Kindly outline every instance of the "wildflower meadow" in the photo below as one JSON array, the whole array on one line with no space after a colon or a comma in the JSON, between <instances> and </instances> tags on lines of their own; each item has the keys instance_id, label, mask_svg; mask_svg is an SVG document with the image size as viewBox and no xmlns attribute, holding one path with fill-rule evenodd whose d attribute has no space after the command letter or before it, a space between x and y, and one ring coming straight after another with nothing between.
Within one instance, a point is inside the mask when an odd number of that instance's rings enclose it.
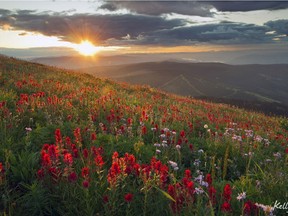
<instances>
[{"instance_id":1,"label":"wildflower meadow","mask_svg":"<svg viewBox=\"0 0 288 216\"><path fill-rule=\"evenodd\" d=\"M170 94L145 86L134 86L124 83L116 83L110 80L97 78L88 75L0 56L0 215L151 215L248 215L288 215L288 119L283 117L271 117L222 104L215 104Z\"/></svg>"}]
</instances>

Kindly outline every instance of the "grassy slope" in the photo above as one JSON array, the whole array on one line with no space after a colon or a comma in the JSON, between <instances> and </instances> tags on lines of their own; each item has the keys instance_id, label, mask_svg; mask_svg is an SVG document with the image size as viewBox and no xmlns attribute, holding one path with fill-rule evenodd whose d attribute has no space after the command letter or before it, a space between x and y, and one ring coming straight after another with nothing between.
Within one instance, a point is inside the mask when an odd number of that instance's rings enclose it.
<instances>
[{"instance_id":1,"label":"grassy slope","mask_svg":"<svg viewBox=\"0 0 288 216\"><path fill-rule=\"evenodd\" d=\"M221 100L227 103L250 108L254 105L256 110L260 110L268 113L270 112L282 115L288 115L287 110L288 98L286 93L288 90L286 83L288 77L287 65L229 65L217 63L188 63L166 62L148 62L142 63L126 65L88 68L81 71L87 72L99 77L107 77L118 81L122 81L134 84L146 84L170 92L185 96L199 97L202 98L207 97L213 101Z\"/></svg>"},{"instance_id":2,"label":"grassy slope","mask_svg":"<svg viewBox=\"0 0 288 216\"><path fill-rule=\"evenodd\" d=\"M191 170L193 177L197 177L201 171L204 175L210 173L213 178L213 185L217 191L217 204L213 210L214 214L221 215L221 206L224 201L221 195L225 184L229 183L233 187L232 200L232 215L240 215L244 204L236 200L237 194L246 190L248 200L269 205L278 200L282 202L287 200L288 183L287 156L287 119L267 116L219 104L215 104L168 94L144 86L131 86L72 72L4 57L0 57L0 162L7 171L0 172L0 190L2 195L0 203L0 212L18 215L25 211L27 215L52 214L57 215L94 214L120 215L128 212L133 215L143 214L144 208L147 215L170 215L173 207L168 198L155 189L156 186L167 192L168 183L181 182L185 168ZM63 142L69 136L77 146L80 155L85 148L89 150L93 146L104 148L103 158L106 163L100 172L90 177L90 190L82 187L86 177L81 176L81 168L93 166L83 156L74 159L73 170L78 174L78 181L70 185L62 171L56 175L39 177L39 170L44 169L40 153L44 143L60 145L55 142L55 129L60 129ZM169 181L160 185L156 172L156 180L149 183L143 180L143 176L138 178L125 174L120 185L114 187L106 181L112 161L111 156L116 150L121 157L127 152L134 155L140 165L149 164L153 155L169 168L167 176ZM183 205L181 213L185 215L192 212L199 215L212 214L212 209L204 210L208 197L194 194L192 205ZM123 199L123 195L129 192L134 194L133 201L128 206ZM168 141L168 148L158 147L161 153L157 154L154 143L162 143ZM177 172L167 163L168 159L177 162L179 168ZM105 195L112 197L108 207L101 199ZM76 128L80 128L81 140L77 139ZM194 187L200 187L199 182L193 178ZM66 163L59 164L54 165L61 170ZM96 134L97 140L91 139L92 134ZM246 130L251 130L251 137L247 134ZM237 141L238 136L242 136L242 141ZM180 150L176 148L177 143L181 146ZM207 124L209 129L203 127Z\"/></svg>"}]
</instances>

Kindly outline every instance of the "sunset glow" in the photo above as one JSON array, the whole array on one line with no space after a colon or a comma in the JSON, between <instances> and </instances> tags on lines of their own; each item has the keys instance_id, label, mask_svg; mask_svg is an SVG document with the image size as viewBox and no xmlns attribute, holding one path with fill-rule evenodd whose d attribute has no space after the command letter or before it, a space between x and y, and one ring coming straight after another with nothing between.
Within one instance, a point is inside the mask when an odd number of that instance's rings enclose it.
<instances>
[{"instance_id":1,"label":"sunset glow","mask_svg":"<svg viewBox=\"0 0 288 216\"><path fill-rule=\"evenodd\" d=\"M23 58L29 58L49 56L96 56L106 55L155 54L161 58L172 58L168 54L174 55L178 60L181 53L185 53L189 59L196 59L200 61L212 61L228 63L235 60L238 65L243 60L247 64L247 59L253 63L267 62L276 63L286 63L288 35L287 27L288 19L288 1L258 1L254 2L228 1L180 1L153 1L153 4L143 1L72 1L68 4L64 1L27 1L23 0L19 2L1 0L0 13L0 54ZM254 58L245 58L252 53ZM146 55L145 59L150 56Z\"/></svg>"},{"instance_id":2,"label":"sunset glow","mask_svg":"<svg viewBox=\"0 0 288 216\"><path fill-rule=\"evenodd\" d=\"M101 50L101 48L93 45L92 43L86 40L84 41L83 41L79 44L74 47L72 47L82 55L87 56L92 56L94 55Z\"/></svg>"}]
</instances>

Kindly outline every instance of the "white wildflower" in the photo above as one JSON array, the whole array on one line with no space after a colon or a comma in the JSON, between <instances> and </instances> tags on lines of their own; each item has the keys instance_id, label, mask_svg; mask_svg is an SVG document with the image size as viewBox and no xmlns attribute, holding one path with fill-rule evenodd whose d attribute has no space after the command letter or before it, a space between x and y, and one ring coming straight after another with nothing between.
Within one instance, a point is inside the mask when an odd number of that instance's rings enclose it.
<instances>
[{"instance_id":1,"label":"white wildflower","mask_svg":"<svg viewBox=\"0 0 288 216\"><path fill-rule=\"evenodd\" d=\"M169 132L170 130L168 128L164 128L163 131L165 132Z\"/></svg>"},{"instance_id":2,"label":"white wildflower","mask_svg":"<svg viewBox=\"0 0 288 216\"><path fill-rule=\"evenodd\" d=\"M281 158L281 153L279 152L275 153L273 153L273 156L276 158Z\"/></svg>"},{"instance_id":3,"label":"white wildflower","mask_svg":"<svg viewBox=\"0 0 288 216\"><path fill-rule=\"evenodd\" d=\"M205 191L201 188L196 187L194 193L199 194L203 194L204 192Z\"/></svg>"},{"instance_id":4,"label":"white wildflower","mask_svg":"<svg viewBox=\"0 0 288 216\"><path fill-rule=\"evenodd\" d=\"M273 207L269 205L267 205L255 203L255 205L263 210L267 215L272 216L273 216L274 207Z\"/></svg>"},{"instance_id":5,"label":"white wildflower","mask_svg":"<svg viewBox=\"0 0 288 216\"><path fill-rule=\"evenodd\" d=\"M246 192L241 192L243 193L238 194L237 199L238 201L242 200L246 198Z\"/></svg>"},{"instance_id":6,"label":"white wildflower","mask_svg":"<svg viewBox=\"0 0 288 216\"><path fill-rule=\"evenodd\" d=\"M258 142L262 142L263 139L260 135L256 135L254 138L254 140Z\"/></svg>"},{"instance_id":7,"label":"white wildflower","mask_svg":"<svg viewBox=\"0 0 288 216\"><path fill-rule=\"evenodd\" d=\"M204 153L204 150L200 149L199 148L198 153Z\"/></svg>"},{"instance_id":8,"label":"white wildflower","mask_svg":"<svg viewBox=\"0 0 288 216\"><path fill-rule=\"evenodd\" d=\"M200 185L205 187L208 188L209 184L207 183L209 182L204 181L200 182Z\"/></svg>"},{"instance_id":9,"label":"white wildflower","mask_svg":"<svg viewBox=\"0 0 288 216\"><path fill-rule=\"evenodd\" d=\"M168 162L172 167L173 168L177 167L179 165L175 162L170 160Z\"/></svg>"},{"instance_id":10,"label":"white wildflower","mask_svg":"<svg viewBox=\"0 0 288 216\"><path fill-rule=\"evenodd\" d=\"M201 162L199 159L196 159L193 164L196 166L199 166Z\"/></svg>"},{"instance_id":11,"label":"white wildflower","mask_svg":"<svg viewBox=\"0 0 288 216\"><path fill-rule=\"evenodd\" d=\"M31 132L32 130L32 128L28 127L27 127L24 129L28 132Z\"/></svg>"},{"instance_id":12,"label":"white wildflower","mask_svg":"<svg viewBox=\"0 0 288 216\"><path fill-rule=\"evenodd\" d=\"M179 150L181 149L181 146L180 145L176 145L176 149Z\"/></svg>"},{"instance_id":13,"label":"white wildflower","mask_svg":"<svg viewBox=\"0 0 288 216\"><path fill-rule=\"evenodd\" d=\"M178 166L173 168L175 172L176 171L179 170L179 167Z\"/></svg>"}]
</instances>

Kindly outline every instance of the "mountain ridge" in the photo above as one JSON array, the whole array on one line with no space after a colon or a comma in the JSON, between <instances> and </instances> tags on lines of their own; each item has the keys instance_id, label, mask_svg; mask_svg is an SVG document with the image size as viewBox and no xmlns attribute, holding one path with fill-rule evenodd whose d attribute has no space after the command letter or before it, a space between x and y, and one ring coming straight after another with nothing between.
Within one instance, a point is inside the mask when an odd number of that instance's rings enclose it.
<instances>
[{"instance_id":1,"label":"mountain ridge","mask_svg":"<svg viewBox=\"0 0 288 216\"><path fill-rule=\"evenodd\" d=\"M91 74L95 76L109 78L117 81L126 82L132 84L145 84L169 92L185 96L214 98L215 101L231 99L231 105L233 100L242 100L247 102L241 104L258 102L267 105L263 110L267 113L271 111L280 114L288 115L283 107L288 106L288 97L286 93L288 90L287 82L288 78L288 65L284 64L279 64L263 65L259 64L243 65L231 65L220 63L183 63L167 61L160 62L149 62L114 66L96 67L81 69L80 71Z\"/></svg>"}]
</instances>

